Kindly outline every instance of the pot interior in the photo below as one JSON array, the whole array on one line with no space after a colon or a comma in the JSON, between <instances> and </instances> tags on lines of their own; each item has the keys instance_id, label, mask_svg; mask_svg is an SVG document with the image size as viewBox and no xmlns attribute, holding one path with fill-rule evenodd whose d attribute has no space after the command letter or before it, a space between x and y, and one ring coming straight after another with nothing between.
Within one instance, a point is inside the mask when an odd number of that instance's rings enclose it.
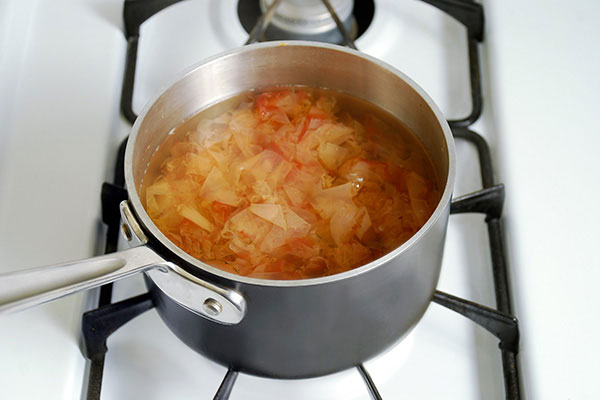
<instances>
[{"instance_id":1,"label":"pot interior","mask_svg":"<svg viewBox=\"0 0 600 400\"><path fill-rule=\"evenodd\" d=\"M182 122L199 111L244 92L264 88L293 85L325 88L343 92L376 105L400 120L419 138L433 161L444 190L438 207L430 219L434 219L449 200L451 193L453 145L449 128L440 112L426 94L405 75L380 61L360 53L339 46L302 42L270 42L244 47L210 59L188 71L166 90L140 114L131 132L126 154L125 172L130 200L143 225L156 237L177 253L177 248L164 237L145 212L139 197L145 172L154 153L169 134Z\"/></svg>"}]
</instances>

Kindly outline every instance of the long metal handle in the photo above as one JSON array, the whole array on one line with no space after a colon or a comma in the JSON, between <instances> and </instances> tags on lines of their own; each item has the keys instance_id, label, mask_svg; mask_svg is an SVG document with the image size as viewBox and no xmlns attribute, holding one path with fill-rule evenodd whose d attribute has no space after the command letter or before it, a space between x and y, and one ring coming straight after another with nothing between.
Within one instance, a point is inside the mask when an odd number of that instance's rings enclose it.
<instances>
[{"instance_id":1,"label":"long metal handle","mask_svg":"<svg viewBox=\"0 0 600 400\"><path fill-rule=\"evenodd\" d=\"M93 288L150 269L169 266L167 262L147 246L140 246L119 252L83 260L0 274L0 312L14 312L38 305L81 291Z\"/></svg>"}]
</instances>

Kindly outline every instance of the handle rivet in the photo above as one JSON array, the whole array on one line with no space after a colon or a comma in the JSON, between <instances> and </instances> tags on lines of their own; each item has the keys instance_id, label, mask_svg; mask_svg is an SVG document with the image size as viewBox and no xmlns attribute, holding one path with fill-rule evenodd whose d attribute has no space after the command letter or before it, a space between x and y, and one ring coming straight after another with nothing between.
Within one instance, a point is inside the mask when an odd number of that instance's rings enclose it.
<instances>
[{"instance_id":1,"label":"handle rivet","mask_svg":"<svg viewBox=\"0 0 600 400\"><path fill-rule=\"evenodd\" d=\"M216 316L220 314L222 310L222 306L221 303L216 300L212 298L207 298L204 302L203 304L203 308L206 313L212 316Z\"/></svg>"}]
</instances>

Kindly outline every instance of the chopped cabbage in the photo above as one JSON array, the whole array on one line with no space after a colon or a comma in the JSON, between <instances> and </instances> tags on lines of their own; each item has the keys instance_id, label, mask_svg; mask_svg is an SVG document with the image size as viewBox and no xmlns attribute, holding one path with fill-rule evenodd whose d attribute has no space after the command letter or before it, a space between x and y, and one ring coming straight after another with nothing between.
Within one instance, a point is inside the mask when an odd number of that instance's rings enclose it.
<instances>
[{"instance_id":1,"label":"chopped cabbage","mask_svg":"<svg viewBox=\"0 0 600 400\"><path fill-rule=\"evenodd\" d=\"M418 144L410 145L410 138L397 137L383 121L368 113L362 115L346 110L333 92L318 96L306 89L288 88L254 95L253 99L214 118L203 118L196 125L171 135L157 154L151 162L153 174L144 178L143 193L144 205L150 217L172 242L196 258L227 272L263 279L291 279L314 278L346 271L378 258L406 241L427 221L439 199L435 176L427 157Z\"/></svg>"}]
</instances>

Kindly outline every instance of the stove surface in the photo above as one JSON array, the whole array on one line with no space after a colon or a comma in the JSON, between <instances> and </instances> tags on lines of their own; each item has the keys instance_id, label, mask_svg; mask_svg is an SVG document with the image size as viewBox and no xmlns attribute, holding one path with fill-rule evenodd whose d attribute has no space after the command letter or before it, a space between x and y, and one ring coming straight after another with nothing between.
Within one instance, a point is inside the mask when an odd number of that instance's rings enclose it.
<instances>
[{"instance_id":1,"label":"stove surface","mask_svg":"<svg viewBox=\"0 0 600 400\"><path fill-rule=\"evenodd\" d=\"M486 2L486 40L482 46L484 115L473 128L488 140L507 188L507 235L517 314L521 321L524 396L531 398L597 398L600 394L593 385L599 348L591 333L599 327L596 315L597 302L590 294L600 277L598 257L592 251L597 234L590 227L600 225L597 215L587 213L600 194L595 173L600 167L596 152L600 145L597 132L600 84L594 77L600 65L597 49L600 26L591 19L600 11L596 2L576 11L562 2L551 8L538 0L530 2ZM101 252L104 227L100 220L100 184L111 179L118 145L130 128L118 112L126 46L122 23L122 0L56 0L52 2L4 0L0 2L0 223L0 272L86 257ZM384 399L408 398L499 399L504 397L500 355L495 338L468 320L433 303L421 321L404 341L365 364ZM433 7L416 0L378 0L372 26L356 42L358 48L402 70L427 91L449 119L462 117L470 111L466 34L463 26ZM94 293L73 296L17 314L0 316L0 385L6 398L35 398L82 399L86 362L79 349L81 313L92 305ZM212 398L227 370L190 350L176 338L152 309L110 336L101 399ZM142 25L133 107L136 113L183 70L213 54L242 45L248 36L237 19L235 0L189 0L167 8ZM481 215L453 215L450 220L439 290L494 307L487 234ZM309 380L282 381L239 375L231 399L370 399L362 379L354 369ZM457 196L481 188L476 152L468 143L457 141ZM132 277L115 284L115 301L144 292L141 277ZM574 208L569 195L550 190L558 179L566 193L581 193L581 187L592 187ZM545 175L559 160L565 164L556 175ZM577 99L576 110L569 99Z\"/></svg>"}]
</instances>

